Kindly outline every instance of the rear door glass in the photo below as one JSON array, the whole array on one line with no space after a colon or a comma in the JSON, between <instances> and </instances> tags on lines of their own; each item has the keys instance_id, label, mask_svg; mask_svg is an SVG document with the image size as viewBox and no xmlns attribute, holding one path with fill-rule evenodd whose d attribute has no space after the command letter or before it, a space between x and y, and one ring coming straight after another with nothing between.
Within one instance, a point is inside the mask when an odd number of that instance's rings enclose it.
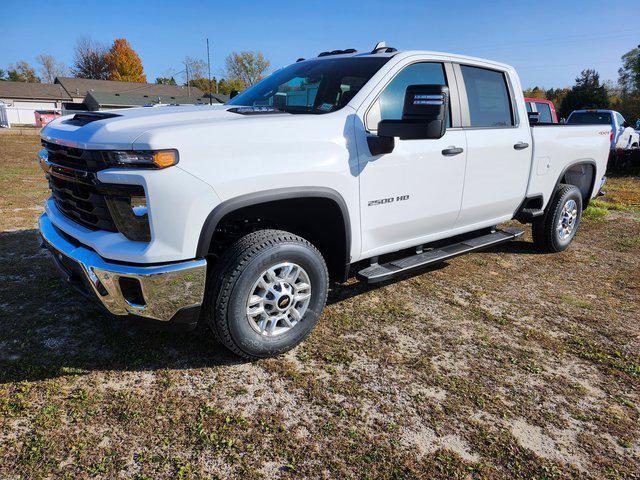
<instances>
[{"instance_id":1,"label":"rear door glass","mask_svg":"<svg viewBox=\"0 0 640 480\"><path fill-rule=\"evenodd\" d=\"M504 74L497 71L464 65L460 65L467 94L471 127L504 127L514 125L510 98Z\"/></svg>"}]
</instances>

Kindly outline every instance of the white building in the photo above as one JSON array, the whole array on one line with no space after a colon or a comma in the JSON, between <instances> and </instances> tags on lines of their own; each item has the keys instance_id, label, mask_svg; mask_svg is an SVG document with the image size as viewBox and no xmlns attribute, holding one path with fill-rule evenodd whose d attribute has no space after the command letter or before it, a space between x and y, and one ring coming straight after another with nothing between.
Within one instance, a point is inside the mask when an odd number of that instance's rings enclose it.
<instances>
[{"instance_id":1,"label":"white building","mask_svg":"<svg viewBox=\"0 0 640 480\"><path fill-rule=\"evenodd\" d=\"M160 100L167 103L209 103L208 97L203 99L203 92L194 87L160 84L137 83L64 77L58 77L53 84L15 82L11 81L0 81L0 102L4 102L8 119L11 125L36 125L35 110L63 110L63 114L79 110L96 110L108 108L118 108L142 105ZM214 95L213 102L224 103L223 95Z\"/></svg>"},{"instance_id":2,"label":"white building","mask_svg":"<svg viewBox=\"0 0 640 480\"><path fill-rule=\"evenodd\" d=\"M7 114L8 120L12 125L35 125L35 110L58 110L63 107L63 103L71 101L71 97L67 93L61 85L55 84L30 83L6 81L0 81L0 99L6 106L5 110Z\"/></svg>"}]
</instances>

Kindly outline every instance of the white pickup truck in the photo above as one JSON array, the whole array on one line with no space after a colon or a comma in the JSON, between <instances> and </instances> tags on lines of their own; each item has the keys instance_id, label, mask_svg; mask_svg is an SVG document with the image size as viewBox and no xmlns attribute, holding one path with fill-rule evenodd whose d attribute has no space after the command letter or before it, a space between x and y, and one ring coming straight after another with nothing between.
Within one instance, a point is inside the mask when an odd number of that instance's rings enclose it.
<instances>
[{"instance_id":1,"label":"white pickup truck","mask_svg":"<svg viewBox=\"0 0 640 480\"><path fill-rule=\"evenodd\" d=\"M512 66L470 57L424 51L399 52L380 44L372 52L334 51L280 69L225 105L170 106L81 113L56 119L43 128L40 161L53 192L40 219L40 233L64 276L114 314L148 318L169 324L206 324L223 345L248 359L280 354L302 341L315 326L324 308L330 281L344 282L353 271L362 281L379 282L416 268L519 237L522 230L495 228L498 224L514 219L532 223L534 243L542 250L556 252L566 248L577 231L583 209L603 184L609 147L609 125L530 125L519 79Z\"/></svg>"}]
</instances>

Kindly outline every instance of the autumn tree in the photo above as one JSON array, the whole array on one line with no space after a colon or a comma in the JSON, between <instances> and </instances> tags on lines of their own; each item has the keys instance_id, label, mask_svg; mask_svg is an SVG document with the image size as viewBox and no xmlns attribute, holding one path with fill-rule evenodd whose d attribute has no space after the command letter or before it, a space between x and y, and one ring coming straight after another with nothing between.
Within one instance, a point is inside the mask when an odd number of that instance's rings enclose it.
<instances>
[{"instance_id":1,"label":"autumn tree","mask_svg":"<svg viewBox=\"0 0 640 480\"><path fill-rule=\"evenodd\" d=\"M530 98L545 99L545 90L536 86L530 89L524 90L524 95L526 98Z\"/></svg>"},{"instance_id":2,"label":"autumn tree","mask_svg":"<svg viewBox=\"0 0 640 480\"><path fill-rule=\"evenodd\" d=\"M29 65L26 61L22 60L11 66L10 65L8 72L8 80L12 81L34 83L38 83L41 81L37 76L34 68Z\"/></svg>"},{"instance_id":3,"label":"autumn tree","mask_svg":"<svg viewBox=\"0 0 640 480\"><path fill-rule=\"evenodd\" d=\"M109 73L109 67L106 58L107 50L106 46L101 43L94 41L88 36L78 38L74 51L74 64L72 70L74 76L81 78L107 80Z\"/></svg>"},{"instance_id":4,"label":"autumn tree","mask_svg":"<svg viewBox=\"0 0 640 480\"><path fill-rule=\"evenodd\" d=\"M266 60L261 52L242 51L244 52L232 52L226 59L226 67L228 76L230 81L240 81L243 86L243 89L256 83L260 80L269 67L270 63Z\"/></svg>"},{"instance_id":5,"label":"autumn tree","mask_svg":"<svg viewBox=\"0 0 640 480\"><path fill-rule=\"evenodd\" d=\"M52 55L42 54L35 58L40 65L39 69L41 78L45 83L54 83L56 77L61 76L65 76L68 70L67 66L61 62L57 62Z\"/></svg>"},{"instance_id":6,"label":"autumn tree","mask_svg":"<svg viewBox=\"0 0 640 480\"><path fill-rule=\"evenodd\" d=\"M566 95L560 107L560 113L561 117L566 117L574 110L588 108L607 108L609 105L609 97L605 85L601 83L599 74L595 70L589 69L585 69L576 79L576 83Z\"/></svg>"},{"instance_id":7,"label":"autumn tree","mask_svg":"<svg viewBox=\"0 0 640 480\"><path fill-rule=\"evenodd\" d=\"M114 43L108 52L105 57L108 67L108 80L146 83L146 78L140 58L126 39L115 39Z\"/></svg>"}]
</instances>

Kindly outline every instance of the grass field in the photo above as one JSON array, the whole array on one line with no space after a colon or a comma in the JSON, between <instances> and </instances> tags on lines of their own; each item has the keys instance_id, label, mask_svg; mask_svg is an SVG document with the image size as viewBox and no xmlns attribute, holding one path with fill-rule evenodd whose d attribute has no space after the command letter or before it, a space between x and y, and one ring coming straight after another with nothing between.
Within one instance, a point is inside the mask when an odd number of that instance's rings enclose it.
<instances>
[{"instance_id":1,"label":"grass field","mask_svg":"<svg viewBox=\"0 0 640 480\"><path fill-rule=\"evenodd\" d=\"M230 355L208 337L194 333L151 332L105 316L59 279L47 255L40 250L35 227L48 188L36 163L37 137L4 135L0 143L0 479L78 478L308 478L611 479L640 479L640 178L610 179L606 195L590 206L572 248L560 254L542 255L533 251L529 229L521 241L455 259L445 266L374 289L353 282L334 288L317 329L305 343L283 357L248 364Z\"/></svg>"}]
</instances>

